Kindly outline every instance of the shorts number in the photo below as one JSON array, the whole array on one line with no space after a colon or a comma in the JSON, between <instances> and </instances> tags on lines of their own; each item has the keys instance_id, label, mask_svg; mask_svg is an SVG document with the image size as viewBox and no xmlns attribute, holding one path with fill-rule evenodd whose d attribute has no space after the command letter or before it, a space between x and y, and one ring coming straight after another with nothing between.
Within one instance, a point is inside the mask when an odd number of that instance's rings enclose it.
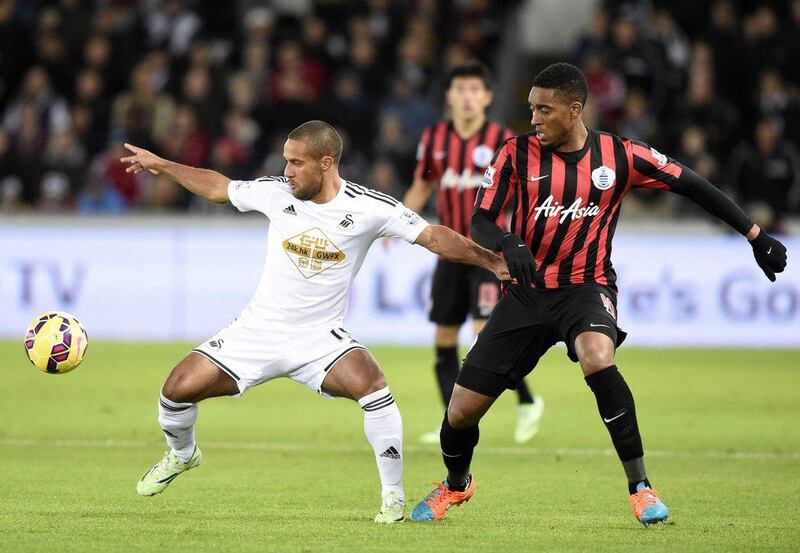
<instances>
[{"instance_id":1,"label":"shorts number","mask_svg":"<svg viewBox=\"0 0 800 553\"><path fill-rule=\"evenodd\" d=\"M480 283L478 290L478 294L477 305L480 312L489 315L498 302L499 298L499 287L494 283Z\"/></svg>"}]
</instances>

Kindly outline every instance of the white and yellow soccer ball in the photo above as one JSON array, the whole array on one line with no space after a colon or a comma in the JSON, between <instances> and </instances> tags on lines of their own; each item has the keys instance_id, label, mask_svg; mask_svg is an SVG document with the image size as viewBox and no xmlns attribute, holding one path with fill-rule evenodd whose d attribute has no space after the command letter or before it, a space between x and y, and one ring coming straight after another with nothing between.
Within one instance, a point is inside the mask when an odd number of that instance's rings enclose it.
<instances>
[{"instance_id":1,"label":"white and yellow soccer ball","mask_svg":"<svg viewBox=\"0 0 800 553\"><path fill-rule=\"evenodd\" d=\"M24 342L26 354L33 365L45 372L55 374L66 373L76 368L84 358L88 344L88 339L85 329L75 317L65 312L46 312L35 318L28 327Z\"/></svg>"}]
</instances>

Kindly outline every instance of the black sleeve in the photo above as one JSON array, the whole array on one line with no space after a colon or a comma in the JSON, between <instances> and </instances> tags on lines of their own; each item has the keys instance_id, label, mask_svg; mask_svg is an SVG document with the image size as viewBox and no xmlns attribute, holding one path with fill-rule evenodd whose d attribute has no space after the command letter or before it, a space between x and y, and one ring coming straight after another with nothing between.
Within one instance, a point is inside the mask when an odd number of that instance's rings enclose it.
<instances>
[{"instance_id":1,"label":"black sleeve","mask_svg":"<svg viewBox=\"0 0 800 553\"><path fill-rule=\"evenodd\" d=\"M747 215L735 203L708 181L688 167L679 163L682 170L681 175L672 183L670 190L691 200L712 215L725 222L742 235L746 235L754 224Z\"/></svg>"},{"instance_id":2,"label":"black sleeve","mask_svg":"<svg viewBox=\"0 0 800 553\"><path fill-rule=\"evenodd\" d=\"M470 234L473 241L482 246L492 251L501 251L500 240L509 232L497 226L487 210L480 208L475 208L472 216L470 228Z\"/></svg>"}]
</instances>

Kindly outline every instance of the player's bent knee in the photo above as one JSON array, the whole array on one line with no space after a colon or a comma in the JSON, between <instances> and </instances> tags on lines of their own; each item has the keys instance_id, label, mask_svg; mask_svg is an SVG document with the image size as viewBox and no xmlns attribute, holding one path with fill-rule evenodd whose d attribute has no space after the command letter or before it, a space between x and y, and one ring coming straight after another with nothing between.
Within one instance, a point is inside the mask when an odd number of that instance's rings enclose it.
<instances>
[{"instance_id":1,"label":"player's bent knee","mask_svg":"<svg viewBox=\"0 0 800 553\"><path fill-rule=\"evenodd\" d=\"M575 348L579 362L585 375L599 371L609 366L614 364L614 347L612 341L607 336L594 333L583 333L578 336L575 342Z\"/></svg>"},{"instance_id":2,"label":"player's bent knee","mask_svg":"<svg viewBox=\"0 0 800 553\"><path fill-rule=\"evenodd\" d=\"M184 372L173 371L162 387L161 394L166 398L173 402L182 403L194 402L196 396L199 391L194 384L191 375Z\"/></svg>"},{"instance_id":3,"label":"player's bent knee","mask_svg":"<svg viewBox=\"0 0 800 553\"><path fill-rule=\"evenodd\" d=\"M594 373L604 369L614 364L614 354L601 351L592 351L578 358L585 376L586 375Z\"/></svg>"},{"instance_id":4,"label":"player's bent knee","mask_svg":"<svg viewBox=\"0 0 800 553\"><path fill-rule=\"evenodd\" d=\"M387 387L387 383L382 373L378 369L378 374L375 376L373 376L369 383L368 383L362 396L368 395L372 393L380 390Z\"/></svg>"},{"instance_id":5,"label":"player's bent knee","mask_svg":"<svg viewBox=\"0 0 800 553\"><path fill-rule=\"evenodd\" d=\"M447 410L447 416L450 426L457 429L470 427L476 425L479 421L479 417L465 406L451 400Z\"/></svg>"}]
</instances>

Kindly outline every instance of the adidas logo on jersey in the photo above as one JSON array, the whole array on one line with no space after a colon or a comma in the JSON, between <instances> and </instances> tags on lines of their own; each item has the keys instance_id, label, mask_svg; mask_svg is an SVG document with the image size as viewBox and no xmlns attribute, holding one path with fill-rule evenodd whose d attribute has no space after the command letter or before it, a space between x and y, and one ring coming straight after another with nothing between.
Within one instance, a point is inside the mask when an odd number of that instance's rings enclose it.
<instances>
[{"instance_id":1,"label":"adidas logo on jersey","mask_svg":"<svg viewBox=\"0 0 800 553\"><path fill-rule=\"evenodd\" d=\"M401 457L398 451L392 446L390 446L387 450L379 455L379 457L385 457L393 459L400 459Z\"/></svg>"},{"instance_id":2,"label":"adidas logo on jersey","mask_svg":"<svg viewBox=\"0 0 800 553\"><path fill-rule=\"evenodd\" d=\"M286 213L292 215L297 215L297 213L295 209L293 204L290 204L290 205L283 209L283 213Z\"/></svg>"}]
</instances>

